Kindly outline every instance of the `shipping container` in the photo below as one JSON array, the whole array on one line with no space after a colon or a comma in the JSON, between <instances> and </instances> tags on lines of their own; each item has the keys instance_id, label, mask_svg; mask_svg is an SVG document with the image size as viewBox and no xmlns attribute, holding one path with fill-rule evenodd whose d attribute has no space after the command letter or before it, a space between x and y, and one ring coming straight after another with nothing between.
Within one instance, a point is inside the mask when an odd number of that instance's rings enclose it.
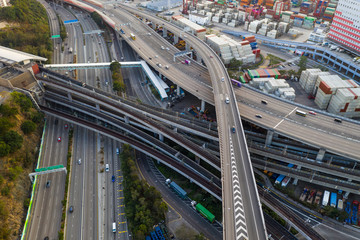
<instances>
[{"instance_id":1,"label":"shipping container","mask_svg":"<svg viewBox=\"0 0 360 240\"><path fill-rule=\"evenodd\" d=\"M212 223L214 222L215 218L215 216L203 206L199 203L195 205L196 210L199 212Z\"/></svg>"},{"instance_id":2,"label":"shipping container","mask_svg":"<svg viewBox=\"0 0 360 240\"><path fill-rule=\"evenodd\" d=\"M325 191L324 194L322 204L323 206L327 206L329 204L330 192L329 191Z\"/></svg>"},{"instance_id":3,"label":"shipping container","mask_svg":"<svg viewBox=\"0 0 360 240\"><path fill-rule=\"evenodd\" d=\"M187 193L179 186L174 182L173 181L169 184L170 188L171 188L183 199L185 199L187 195ZM167 181L168 183L169 178Z\"/></svg>"}]
</instances>

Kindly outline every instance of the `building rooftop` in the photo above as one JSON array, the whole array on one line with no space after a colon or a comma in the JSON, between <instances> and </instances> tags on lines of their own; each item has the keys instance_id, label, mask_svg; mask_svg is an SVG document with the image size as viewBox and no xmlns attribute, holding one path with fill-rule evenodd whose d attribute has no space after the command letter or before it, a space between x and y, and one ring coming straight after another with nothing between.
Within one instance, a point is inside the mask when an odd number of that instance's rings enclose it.
<instances>
[{"instance_id":1,"label":"building rooftop","mask_svg":"<svg viewBox=\"0 0 360 240\"><path fill-rule=\"evenodd\" d=\"M45 58L34 55L16 50L9 48L5 48L7 47L0 46L0 62L2 62L12 65L10 64L20 63L26 61L34 60L43 61L47 61L47 58Z\"/></svg>"}]
</instances>

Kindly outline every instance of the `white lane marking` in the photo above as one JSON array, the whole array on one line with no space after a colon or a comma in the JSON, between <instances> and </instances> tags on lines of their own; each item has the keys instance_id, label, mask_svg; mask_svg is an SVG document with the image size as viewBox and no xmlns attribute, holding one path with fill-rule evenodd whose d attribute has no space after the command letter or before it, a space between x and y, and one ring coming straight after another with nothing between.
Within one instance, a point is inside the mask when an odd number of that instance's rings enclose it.
<instances>
[{"instance_id":1,"label":"white lane marking","mask_svg":"<svg viewBox=\"0 0 360 240\"><path fill-rule=\"evenodd\" d=\"M274 129L284 121L286 117L287 117L295 111L298 107L296 107L284 117L274 128Z\"/></svg>"}]
</instances>

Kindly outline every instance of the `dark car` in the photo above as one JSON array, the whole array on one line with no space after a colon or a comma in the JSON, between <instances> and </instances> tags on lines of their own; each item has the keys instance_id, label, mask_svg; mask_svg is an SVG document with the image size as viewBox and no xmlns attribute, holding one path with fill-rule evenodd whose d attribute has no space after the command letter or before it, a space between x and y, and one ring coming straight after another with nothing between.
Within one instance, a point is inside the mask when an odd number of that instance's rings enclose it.
<instances>
[{"instance_id":1,"label":"dark car","mask_svg":"<svg viewBox=\"0 0 360 240\"><path fill-rule=\"evenodd\" d=\"M262 115L258 114L254 115L258 118L262 118Z\"/></svg>"},{"instance_id":2,"label":"dark car","mask_svg":"<svg viewBox=\"0 0 360 240\"><path fill-rule=\"evenodd\" d=\"M112 182L115 182L115 176L113 174L112 178Z\"/></svg>"},{"instance_id":3,"label":"dark car","mask_svg":"<svg viewBox=\"0 0 360 240\"><path fill-rule=\"evenodd\" d=\"M269 103L265 100L261 100L261 103L265 104Z\"/></svg>"},{"instance_id":4,"label":"dark car","mask_svg":"<svg viewBox=\"0 0 360 240\"><path fill-rule=\"evenodd\" d=\"M51 183L51 180L48 180L46 184L46 188L49 188Z\"/></svg>"},{"instance_id":5,"label":"dark car","mask_svg":"<svg viewBox=\"0 0 360 240\"><path fill-rule=\"evenodd\" d=\"M232 129L232 133L235 133L236 131L235 126L233 126Z\"/></svg>"},{"instance_id":6,"label":"dark car","mask_svg":"<svg viewBox=\"0 0 360 240\"><path fill-rule=\"evenodd\" d=\"M70 206L69 211L71 214L74 210L74 207L72 206Z\"/></svg>"}]
</instances>

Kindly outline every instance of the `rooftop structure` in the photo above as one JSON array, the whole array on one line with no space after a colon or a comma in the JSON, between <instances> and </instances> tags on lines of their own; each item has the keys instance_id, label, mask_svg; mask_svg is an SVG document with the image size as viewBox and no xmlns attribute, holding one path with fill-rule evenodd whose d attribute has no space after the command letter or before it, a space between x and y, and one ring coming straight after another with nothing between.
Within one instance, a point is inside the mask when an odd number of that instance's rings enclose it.
<instances>
[{"instance_id":1,"label":"rooftop structure","mask_svg":"<svg viewBox=\"0 0 360 240\"><path fill-rule=\"evenodd\" d=\"M3 62L10 65L18 63L17 64L27 65L26 64L30 63L30 60L45 61L48 59L34 55L16 50L9 48L5 48L7 47L0 46L0 62Z\"/></svg>"}]
</instances>

